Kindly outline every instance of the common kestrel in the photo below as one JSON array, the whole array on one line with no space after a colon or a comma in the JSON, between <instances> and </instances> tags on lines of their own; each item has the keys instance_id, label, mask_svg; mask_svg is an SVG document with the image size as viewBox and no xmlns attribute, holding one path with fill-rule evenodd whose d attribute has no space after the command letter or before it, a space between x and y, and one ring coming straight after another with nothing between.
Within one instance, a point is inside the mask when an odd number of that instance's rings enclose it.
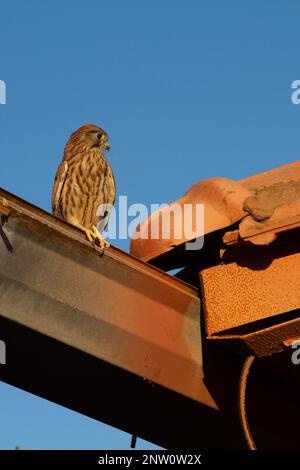
<instances>
[{"instance_id":1,"label":"common kestrel","mask_svg":"<svg viewBox=\"0 0 300 470\"><path fill-rule=\"evenodd\" d=\"M65 146L63 159L57 171L54 183L52 197L52 210L53 214L65 220L85 232L89 241L98 245L103 249L108 247L109 243L103 240L100 231L97 227L101 223L103 230L107 220L109 209L105 211L105 207L112 207L115 201L116 191L115 179L110 165L104 154L110 147L107 133L101 128L95 125L87 124L76 130L71 136Z\"/></svg>"}]
</instances>

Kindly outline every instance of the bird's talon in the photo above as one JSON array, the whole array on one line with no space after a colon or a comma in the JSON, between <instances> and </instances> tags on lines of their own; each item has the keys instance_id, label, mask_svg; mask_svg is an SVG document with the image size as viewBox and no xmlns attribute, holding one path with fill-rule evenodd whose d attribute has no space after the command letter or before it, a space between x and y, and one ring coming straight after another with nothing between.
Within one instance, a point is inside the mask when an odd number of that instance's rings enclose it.
<instances>
[{"instance_id":1,"label":"bird's talon","mask_svg":"<svg viewBox=\"0 0 300 470\"><path fill-rule=\"evenodd\" d=\"M92 244L94 241L94 235L93 231L86 229L85 232L88 239Z\"/></svg>"},{"instance_id":2,"label":"bird's talon","mask_svg":"<svg viewBox=\"0 0 300 470\"><path fill-rule=\"evenodd\" d=\"M105 240L102 237L96 226L93 226L91 230L90 229L86 229L85 232L88 239L93 245L94 249L97 245L97 247L102 249L102 253L100 254L103 254L104 250L110 246L110 244Z\"/></svg>"},{"instance_id":3,"label":"bird's talon","mask_svg":"<svg viewBox=\"0 0 300 470\"><path fill-rule=\"evenodd\" d=\"M95 245L102 249L103 250L104 250L110 246L110 244L101 238L97 238L96 240L95 238Z\"/></svg>"}]
</instances>

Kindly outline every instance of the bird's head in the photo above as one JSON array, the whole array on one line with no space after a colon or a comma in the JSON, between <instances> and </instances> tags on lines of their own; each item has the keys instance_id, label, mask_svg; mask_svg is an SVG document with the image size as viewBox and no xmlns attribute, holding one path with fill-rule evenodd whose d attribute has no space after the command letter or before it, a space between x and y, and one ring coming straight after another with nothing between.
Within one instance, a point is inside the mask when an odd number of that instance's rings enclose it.
<instances>
[{"instance_id":1,"label":"bird's head","mask_svg":"<svg viewBox=\"0 0 300 470\"><path fill-rule=\"evenodd\" d=\"M110 149L109 140L107 133L103 129L98 126L92 124L88 124L81 127L74 132L71 136L69 140L66 145L66 151L72 154L76 149L80 150L84 149L88 151L93 150L99 151L102 155L105 151Z\"/></svg>"}]
</instances>

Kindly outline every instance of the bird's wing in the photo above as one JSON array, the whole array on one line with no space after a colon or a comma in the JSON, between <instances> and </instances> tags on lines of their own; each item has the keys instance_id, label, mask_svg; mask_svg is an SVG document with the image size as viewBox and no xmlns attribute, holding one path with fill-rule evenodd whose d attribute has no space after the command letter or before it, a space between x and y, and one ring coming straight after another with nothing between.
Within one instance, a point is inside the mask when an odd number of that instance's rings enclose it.
<instances>
[{"instance_id":1,"label":"bird's wing","mask_svg":"<svg viewBox=\"0 0 300 470\"><path fill-rule=\"evenodd\" d=\"M115 204L116 196L116 182L113 171L112 170L110 166L111 173L111 177L114 188L114 195L112 203L113 206Z\"/></svg>"},{"instance_id":2,"label":"bird's wing","mask_svg":"<svg viewBox=\"0 0 300 470\"><path fill-rule=\"evenodd\" d=\"M105 211L105 213L100 215L98 214L98 222L97 226L101 234L104 231L107 226L108 222L109 219L111 214L112 206L114 206L116 198L116 183L114 175L111 167L108 161L106 159L107 169L107 174L105 184L106 184L107 192L107 198L105 202L111 206L111 210Z\"/></svg>"},{"instance_id":3,"label":"bird's wing","mask_svg":"<svg viewBox=\"0 0 300 470\"><path fill-rule=\"evenodd\" d=\"M67 162L63 160L58 168L55 178L52 195L52 211L54 215L61 216L60 211L61 213L60 206L60 201L62 189L65 182L68 171L68 166Z\"/></svg>"}]
</instances>

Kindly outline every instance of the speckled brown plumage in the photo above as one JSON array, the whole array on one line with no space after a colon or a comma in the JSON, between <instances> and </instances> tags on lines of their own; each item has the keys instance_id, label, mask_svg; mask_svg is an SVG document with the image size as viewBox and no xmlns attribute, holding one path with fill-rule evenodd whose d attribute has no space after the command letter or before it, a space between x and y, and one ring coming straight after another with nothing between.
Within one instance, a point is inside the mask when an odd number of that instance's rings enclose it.
<instances>
[{"instance_id":1,"label":"speckled brown plumage","mask_svg":"<svg viewBox=\"0 0 300 470\"><path fill-rule=\"evenodd\" d=\"M52 211L57 216L85 231L90 241L101 238L99 232L96 233L95 227L105 218L105 213L99 214L99 206L106 204L113 205L115 201L116 191L115 181L112 170L104 154L105 150L109 149L108 137L105 131L97 126L89 124L81 127L72 134L65 147L63 159L57 171L54 184L52 196ZM105 244L103 241L100 243L104 248Z\"/></svg>"}]
</instances>

